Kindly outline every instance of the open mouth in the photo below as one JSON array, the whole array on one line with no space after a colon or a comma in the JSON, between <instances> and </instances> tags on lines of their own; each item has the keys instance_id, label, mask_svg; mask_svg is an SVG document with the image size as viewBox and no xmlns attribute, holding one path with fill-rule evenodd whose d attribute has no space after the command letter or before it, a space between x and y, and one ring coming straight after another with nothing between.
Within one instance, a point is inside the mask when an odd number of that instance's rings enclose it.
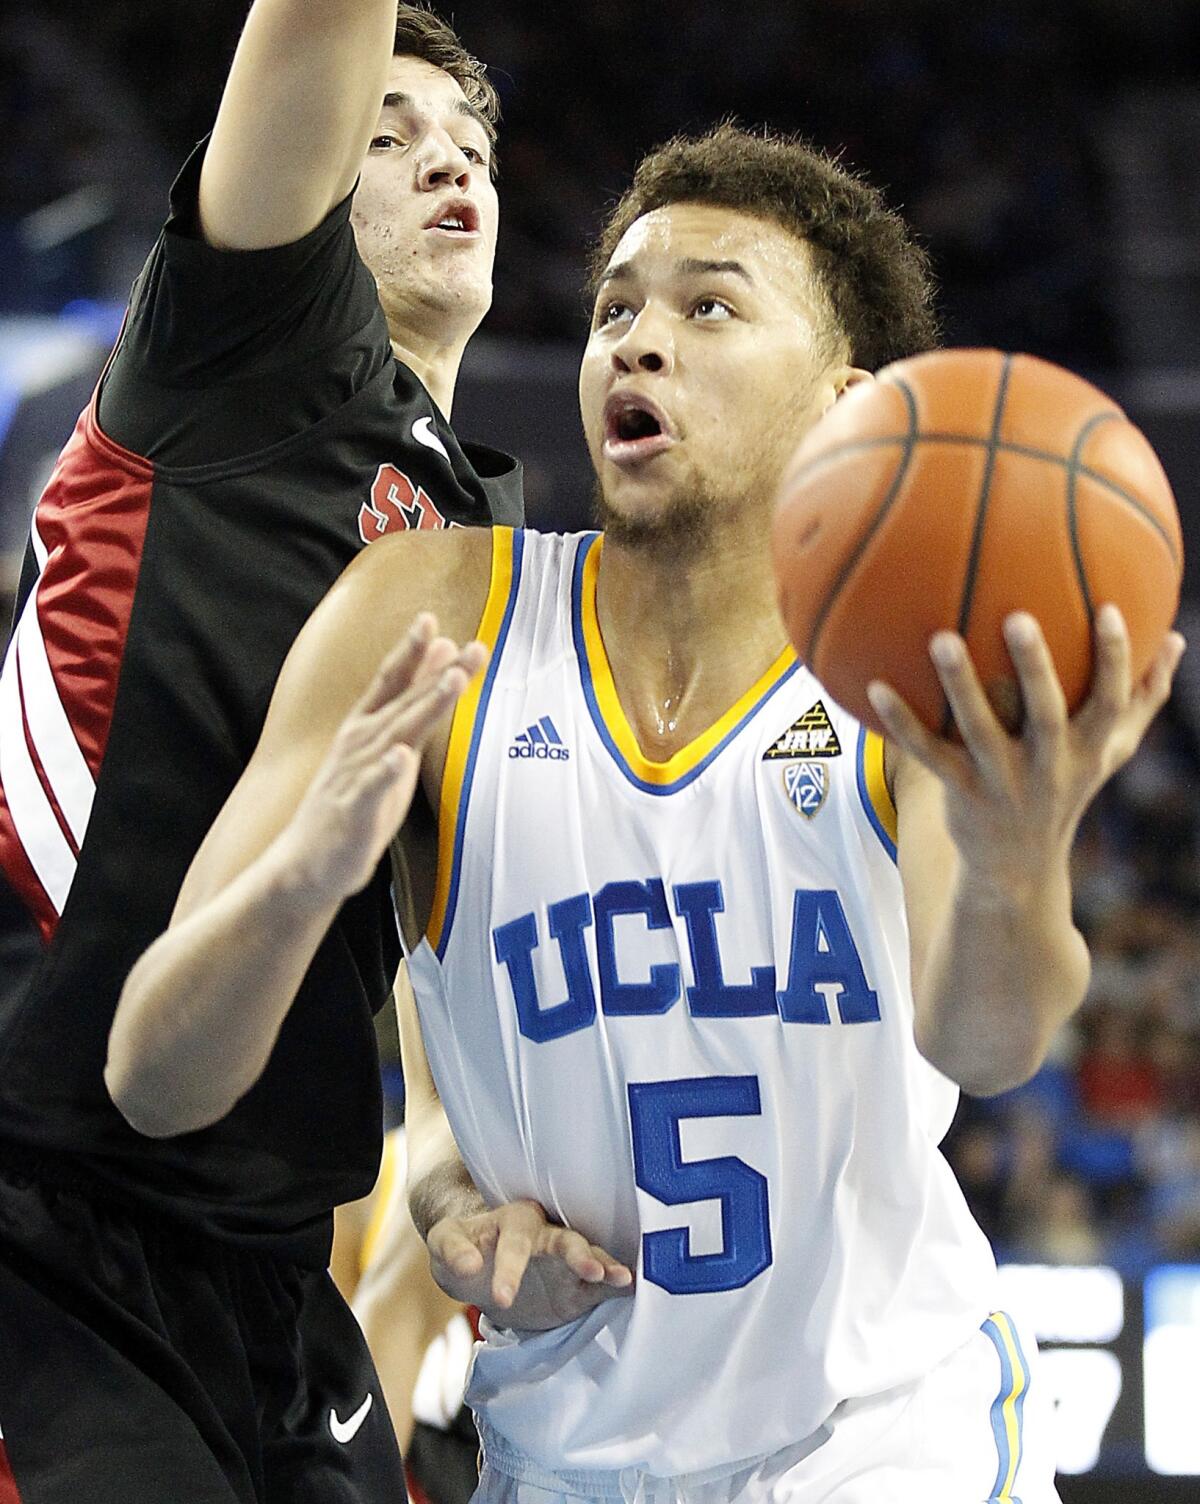
<instances>
[{"instance_id":1,"label":"open mouth","mask_svg":"<svg viewBox=\"0 0 1200 1504\"><path fill-rule=\"evenodd\" d=\"M649 458L674 445L675 436L669 420L653 401L640 395L629 393L613 395L605 407L605 454L618 463Z\"/></svg>"},{"instance_id":2,"label":"open mouth","mask_svg":"<svg viewBox=\"0 0 1200 1504\"><path fill-rule=\"evenodd\" d=\"M479 214L474 205L465 200L457 200L443 206L434 217L424 226L428 230L434 230L448 234L467 237L477 235L479 228Z\"/></svg>"},{"instance_id":3,"label":"open mouth","mask_svg":"<svg viewBox=\"0 0 1200 1504\"><path fill-rule=\"evenodd\" d=\"M628 408L617 415L613 427L615 437L622 441L635 441L655 436L662 432L661 424L650 412L640 408Z\"/></svg>"}]
</instances>

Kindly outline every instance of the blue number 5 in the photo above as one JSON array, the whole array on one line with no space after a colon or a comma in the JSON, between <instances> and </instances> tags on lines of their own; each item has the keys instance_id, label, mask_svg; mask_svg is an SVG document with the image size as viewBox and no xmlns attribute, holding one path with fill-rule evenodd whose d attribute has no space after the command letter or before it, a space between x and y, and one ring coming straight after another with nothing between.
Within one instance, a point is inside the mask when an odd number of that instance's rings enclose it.
<instances>
[{"instance_id":1,"label":"blue number 5","mask_svg":"<svg viewBox=\"0 0 1200 1504\"><path fill-rule=\"evenodd\" d=\"M755 1076L702 1078L632 1084L628 1087L636 1184L667 1206L706 1200L720 1200L724 1248L717 1254L691 1255L689 1229L681 1227L646 1233L643 1238L643 1276L674 1295L732 1290L747 1285L772 1262L767 1179L735 1156L686 1162L682 1159L680 1121L685 1118L760 1115L759 1083Z\"/></svg>"}]
</instances>

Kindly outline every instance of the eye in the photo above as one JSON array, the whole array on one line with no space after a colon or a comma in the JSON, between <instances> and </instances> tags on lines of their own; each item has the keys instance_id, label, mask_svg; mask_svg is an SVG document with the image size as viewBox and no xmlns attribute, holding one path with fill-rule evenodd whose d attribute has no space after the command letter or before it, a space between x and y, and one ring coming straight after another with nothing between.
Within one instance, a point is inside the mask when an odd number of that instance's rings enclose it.
<instances>
[{"instance_id":1,"label":"eye","mask_svg":"<svg viewBox=\"0 0 1200 1504\"><path fill-rule=\"evenodd\" d=\"M396 136L389 134L380 134L371 139L369 150L374 151L386 151L404 145Z\"/></svg>"},{"instance_id":2,"label":"eye","mask_svg":"<svg viewBox=\"0 0 1200 1504\"><path fill-rule=\"evenodd\" d=\"M601 305L597 309L595 319L595 328L601 328L608 327L619 321L632 316L632 310L626 305L617 301L611 301Z\"/></svg>"},{"instance_id":3,"label":"eye","mask_svg":"<svg viewBox=\"0 0 1200 1504\"><path fill-rule=\"evenodd\" d=\"M726 303L715 297L706 297L699 300L693 305L692 316L704 322L716 322L727 321L735 317L733 309Z\"/></svg>"},{"instance_id":4,"label":"eye","mask_svg":"<svg viewBox=\"0 0 1200 1504\"><path fill-rule=\"evenodd\" d=\"M487 165L485 155L477 148L470 145L459 147L464 156L478 165L483 166Z\"/></svg>"}]
</instances>

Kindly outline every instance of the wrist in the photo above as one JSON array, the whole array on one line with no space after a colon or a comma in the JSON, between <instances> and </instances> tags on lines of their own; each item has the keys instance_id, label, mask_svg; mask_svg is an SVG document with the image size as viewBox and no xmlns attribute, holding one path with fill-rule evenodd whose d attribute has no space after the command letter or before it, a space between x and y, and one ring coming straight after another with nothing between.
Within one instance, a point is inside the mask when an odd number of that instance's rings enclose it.
<instances>
[{"instance_id":1,"label":"wrist","mask_svg":"<svg viewBox=\"0 0 1200 1504\"><path fill-rule=\"evenodd\" d=\"M264 852L262 879L271 904L280 908L280 917L295 923L330 919L350 895L329 871L324 871L312 852L306 849L304 836L290 822Z\"/></svg>"},{"instance_id":2,"label":"wrist","mask_svg":"<svg viewBox=\"0 0 1200 1504\"><path fill-rule=\"evenodd\" d=\"M487 1203L471 1182L465 1179L465 1169L455 1166L428 1173L415 1183L410 1182L408 1197L410 1214L421 1239L427 1243L431 1233L440 1223L450 1220L466 1220L487 1211Z\"/></svg>"},{"instance_id":3,"label":"wrist","mask_svg":"<svg viewBox=\"0 0 1200 1504\"><path fill-rule=\"evenodd\" d=\"M1069 918L1072 912L1069 848L1052 853L1041 853L1033 858L1018 856L1009 861L998 860L994 854L987 860L960 859L954 891L956 908L980 915L1044 916L1047 921L1060 922L1064 914Z\"/></svg>"}]
</instances>

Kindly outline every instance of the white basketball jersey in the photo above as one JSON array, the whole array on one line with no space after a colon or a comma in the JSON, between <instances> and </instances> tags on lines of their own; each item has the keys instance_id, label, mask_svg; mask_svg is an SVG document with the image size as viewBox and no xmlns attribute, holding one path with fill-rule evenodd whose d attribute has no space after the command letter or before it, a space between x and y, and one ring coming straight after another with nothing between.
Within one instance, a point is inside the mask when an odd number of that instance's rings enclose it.
<instances>
[{"instance_id":1,"label":"white basketball jersey","mask_svg":"<svg viewBox=\"0 0 1200 1504\"><path fill-rule=\"evenodd\" d=\"M494 647L489 667L457 708L442 789L434 918L409 966L433 1074L469 1171L490 1204L529 1197L637 1269L636 1295L606 1302L582 1321L542 1335L497 1334L478 1352L468 1398L492 1429L548 1468L642 1468L663 1477L703 1471L775 1451L815 1432L842 1399L878 1393L929 1371L980 1327L992 1304L995 1263L940 1150L958 1094L915 1050L907 936L880 741L835 705L789 650L712 728L664 764L644 759L619 705L596 618L595 594L602 539L495 530L490 593L480 635Z\"/></svg>"}]
</instances>

